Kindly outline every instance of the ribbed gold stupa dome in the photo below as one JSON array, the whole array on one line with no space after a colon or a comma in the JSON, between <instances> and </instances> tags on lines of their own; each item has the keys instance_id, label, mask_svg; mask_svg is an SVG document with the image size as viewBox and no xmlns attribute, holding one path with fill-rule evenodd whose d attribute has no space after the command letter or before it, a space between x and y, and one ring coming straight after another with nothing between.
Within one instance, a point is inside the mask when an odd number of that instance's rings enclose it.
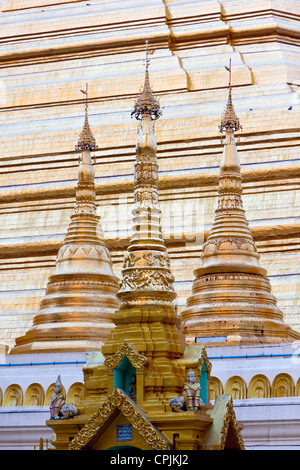
<instances>
[{"instance_id":1,"label":"ribbed gold stupa dome","mask_svg":"<svg viewBox=\"0 0 300 470\"><path fill-rule=\"evenodd\" d=\"M23 353L81 351L100 350L109 333L114 326L111 320L113 312L118 308L119 302L116 295L119 287L119 282L113 272L111 257L108 249L106 248L99 222L100 218L97 214L94 176L94 170L90 152L96 148L96 143L89 126L87 111L87 88L86 90L86 112L84 126L75 150L79 152L78 181L76 191L76 203L65 239L57 255L55 271L49 279L45 295L41 302L39 310L33 320L33 325L25 335L16 339L16 344L11 354Z\"/></svg>"},{"instance_id":2,"label":"ribbed gold stupa dome","mask_svg":"<svg viewBox=\"0 0 300 470\"><path fill-rule=\"evenodd\" d=\"M231 93L231 81L230 79L228 102L219 127L221 132L226 131L226 141L220 167L218 195L218 204L212 229L203 247L201 258L202 264L194 273L196 278L193 284L192 294L187 300L187 305L181 314L182 330L188 343L200 342L209 346L213 340L214 345L254 344L292 341L300 338L300 334L292 330L283 320L283 314L277 305L276 299L272 293L266 270L260 266L257 248L247 222L242 200L242 183L241 168L234 136L234 132L240 129L240 124L233 107ZM228 69L231 72L231 65Z\"/></svg>"}]
</instances>

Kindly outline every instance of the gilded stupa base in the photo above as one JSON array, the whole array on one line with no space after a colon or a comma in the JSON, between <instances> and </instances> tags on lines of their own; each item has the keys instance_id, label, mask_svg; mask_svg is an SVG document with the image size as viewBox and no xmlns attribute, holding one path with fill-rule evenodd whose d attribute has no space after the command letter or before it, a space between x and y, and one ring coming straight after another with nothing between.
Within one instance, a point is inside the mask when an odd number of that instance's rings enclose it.
<instances>
[{"instance_id":1,"label":"gilded stupa base","mask_svg":"<svg viewBox=\"0 0 300 470\"><path fill-rule=\"evenodd\" d=\"M118 284L116 278L104 275L88 274L81 276L77 274L70 274L66 275L54 275L50 277L48 285L38 313L34 318L33 326L25 335L16 339L16 344L10 354L24 354L33 353L91 351L100 350L110 332L115 327L110 318L119 305L116 295Z\"/></svg>"},{"instance_id":2,"label":"gilded stupa base","mask_svg":"<svg viewBox=\"0 0 300 470\"><path fill-rule=\"evenodd\" d=\"M188 344L200 343L210 347L213 341L214 346L253 345L289 342L300 339L300 334L289 327L283 320L283 314L276 304L276 298L272 295L269 279L264 276L246 273L218 273L200 276L194 281L192 294L187 301L187 307L182 313L182 330Z\"/></svg>"}]
</instances>

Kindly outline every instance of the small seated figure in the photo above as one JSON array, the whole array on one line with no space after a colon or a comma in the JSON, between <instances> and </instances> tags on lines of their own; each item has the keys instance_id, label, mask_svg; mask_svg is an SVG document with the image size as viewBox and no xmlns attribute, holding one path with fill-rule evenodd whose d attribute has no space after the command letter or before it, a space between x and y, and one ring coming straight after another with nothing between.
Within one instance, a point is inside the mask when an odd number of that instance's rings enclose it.
<instances>
[{"instance_id":1,"label":"small seated figure","mask_svg":"<svg viewBox=\"0 0 300 470\"><path fill-rule=\"evenodd\" d=\"M131 376L131 380L129 384L128 390L128 394L130 398L134 401L136 401L136 377L137 376L133 375Z\"/></svg>"},{"instance_id":2,"label":"small seated figure","mask_svg":"<svg viewBox=\"0 0 300 470\"><path fill-rule=\"evenodd\" d=\"M196 383L196 374L191 368L187 375L187 382L185 382L184 387L183 395L175 398L170 401L170 405L173 411L179 412L180 411L200 411L205 405L201 398L200 399L200 394L201 388L199 383Z\"/></svg>"},{"instance_id":3,"label":"small seated figure","mask_svg":"<svg viewBox=\"0 0 300 470\"><path fill-rule=\"evenodd\" d=\"M76 415L77 411L76 407L72 404L67 404L65 401L65 397L63 392L63 388L60 375L59 375L54 385L54 393L51 398L50 405L50 420L56 419L54 420L63 419L69 419Z\"/></svg>"}]
</instances>

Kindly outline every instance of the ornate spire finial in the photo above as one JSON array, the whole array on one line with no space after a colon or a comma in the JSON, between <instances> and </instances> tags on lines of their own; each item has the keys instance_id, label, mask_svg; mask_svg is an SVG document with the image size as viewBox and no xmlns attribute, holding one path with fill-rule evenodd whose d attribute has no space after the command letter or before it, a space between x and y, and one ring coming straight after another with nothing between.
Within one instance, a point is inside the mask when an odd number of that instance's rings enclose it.
<instances>
[{"instance_id":1,"label":"ornate spire finial","mask_svg":"<svg viewBox=\"0 0 300 470\"><path fill-rule=\"evenodd\" d=\"M233 104L232 101L232 95L231 72L231 58L229 62L229 67L225 66L226 69L229 73L229 81L228 85L229 91L227 104L223 115L222 116L221 123L219 127L220 132L231 130L232 132L242 129L242 126L241 126L238 118L234 110Z\"/></svg>"},{"instance_id":2,"label":"ornate spire finial","mask_svg":"<svg viewBox=\"0 0 300 470\"><path fill-rule=\"evenodd\" d=\"M148 69L150 63L149 56L149 52L148 45L150 41L146 40L146 56L145 77L144 86L142 92L138 97L134 105L134 110L132 111L131 116L135 116L137 120L141 120L145 114L149 114L152 120L157 120L162 114L160 107L159 101L153 93L150 86L149 73Z\"/></svg>"},{"instance_id":3,"label":"ornate spire finial","mask_svg":"<svg viewBox=\"0 0 300 470\"><path fill-rule=\"evenodd\" d=\"M88 120L88 85L86 82L86 90L80 90L85 96L86 97L85 102L85 119L83 129L81 133L76 148L75 146L76 151L91 150L89 151L97 149L97 147L95 139L91 131Z\"/></svg>"}]
</instances>

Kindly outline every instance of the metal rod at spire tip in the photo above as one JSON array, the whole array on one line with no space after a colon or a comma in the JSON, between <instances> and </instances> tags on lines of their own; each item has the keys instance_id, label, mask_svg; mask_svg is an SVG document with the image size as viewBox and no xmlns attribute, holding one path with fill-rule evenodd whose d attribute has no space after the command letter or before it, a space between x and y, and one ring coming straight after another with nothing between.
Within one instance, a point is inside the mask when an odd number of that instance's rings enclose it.
<instances>
[{"instance_id":1,"label":"metal rod at spire tip","mask_svg":"<svg viewBox=\"0 0 300 470\"><path fill-rule=\"evenodd\" d=\"M149 41L147 38L145 42L146 46L146 60L145 58L146 65L145 63L146 67L146 71L147 71L149 64L150 61L148 55L149 55L148 44L149 46Z\"/></svg>"}]
</instances>

